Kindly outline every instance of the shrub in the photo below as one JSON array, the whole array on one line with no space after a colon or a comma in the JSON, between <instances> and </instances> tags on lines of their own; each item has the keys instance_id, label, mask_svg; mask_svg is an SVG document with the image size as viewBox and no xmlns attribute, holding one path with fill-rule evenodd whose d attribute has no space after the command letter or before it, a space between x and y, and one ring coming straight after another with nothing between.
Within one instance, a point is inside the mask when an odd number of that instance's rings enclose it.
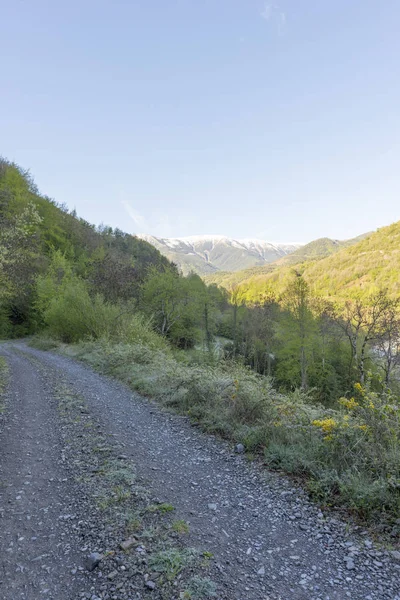
<instances>
[{"instance_id":1,"label":"shrub","mask_svg":"<svg viewBox=\"0 0 400 600\"><path fill-rule=\"evenodd\" d=\"M106 303L100 294L91 299L86 283L78 278L74 278L61 287L57 295L51 299L44 313L44 320L48 328L48 332L57 339L67 343L76 342L89 337L96 339L111 332L115 329L120 311L118 306Z\"/></svg>"}]
</instances>

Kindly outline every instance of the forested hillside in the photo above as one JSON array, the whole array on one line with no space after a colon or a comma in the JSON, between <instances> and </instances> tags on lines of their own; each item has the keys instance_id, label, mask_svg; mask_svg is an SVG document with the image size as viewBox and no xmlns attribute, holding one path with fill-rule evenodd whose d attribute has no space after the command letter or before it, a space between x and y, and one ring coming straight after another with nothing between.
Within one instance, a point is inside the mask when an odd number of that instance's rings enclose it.
<instances>
[{"instance_id":1,"label":"forested hillside","mask_svg":"<svg viewBox=\"0 0 400 600\"><path fill-rule=\"evenodd\" d=\"M319 260L334 254L340 250L356 244L361 240L369 236L369 233L347 240L341 241L328 238L322 238L315 240L280 258L267 265L245 269L234 273L230 272L218 272L206 276L205 279L208 283L213 283L228 288L243 283L255 281L283 267L299 265L307 261L312 261Z\"/></svg>"},{"instance_id":2,"label":"forested hillside","mask_svg":"<svg viewBox=\"0 0 400 600\"><path fill-rule=\"evenodd\" d=\"M315 294L338 301L354 298L365 298L384 288L390 297L395 298L400 294L400 285L398 277L400 270L400 222L397 222L359 239L351 240L335 247L335 252L331 243L322 245L323 240L319 240L302 248L298 251L264 268L243 271L235 274L220 274L207 278L208 283L214 282L228 289L239 285L243 299L247 302L257 302L272 289L276 295L282 293L293 276L294 270L305 278ZM328 257L322 249L329 251ZM321 250L316 250L315 243Z\"/></svg>"},{"instance_id":3,"label":"forested hillside","mask_svg":"<svg viewBox=\"0 0 400 600\"><path fill-rule=\"evenodd\" d=\"M183 413L208 430L241 442L249 452L262 452L267 465L301 476L311 493L323 503L341 505L365 519L393 522L400 509L400 425L398 369L400 364L399 243L400 223L382 229L356 244L325 258L282 267L226 290L207 284L197 275L181 276L176 267L146 242L104 226L96 228L39 194L29 174L4 160L0 162L0 297L2 338L37 333L42 336L37 342L42 348L58 346L104 372L115 375L134 388ZM331 251L330 244L322 242L317 252Z\"/></svg>"},{"instance_id":4,"label":"forested hillside","mask_svg":"<svg viewBox=\"0 0 400 600\"><path fill-rule=\"evenodd\" d=\"M173 269L168 260L149 244L137 238L106 226L95 227L45 196L40 195L30 175L17 166L2 159L0 163L0 295L1 317L0 327L3 334L13 335L31 332L40 329L42 316L38 308L37 283L44 274L52 272L60 285L65 274L83 281L91 292L101 293L106 301L137 299L139 290L150 266L157 270Z\"/></svg>"}]
</instances>

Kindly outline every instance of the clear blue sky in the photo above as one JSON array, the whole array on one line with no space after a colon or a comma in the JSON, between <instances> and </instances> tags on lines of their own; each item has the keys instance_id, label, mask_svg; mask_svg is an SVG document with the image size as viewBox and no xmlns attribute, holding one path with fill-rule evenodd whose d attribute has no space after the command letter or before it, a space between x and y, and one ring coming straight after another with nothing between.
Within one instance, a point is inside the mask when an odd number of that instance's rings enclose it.
<instances>
[{"instance_id":1,"label":"clear blue sky","mask_svg":"<svg viewBox=\"0 0 400 600\"><path fill-rule=\"evenodd\" d=\"M0 2L0 154L31 170L41 191L74 209L90 222L111 224L130 232L144 232L166 237L208 233L282 241L307 241L323 236L347 238L400 219L400 2L396 0L279 0L275 3L252 0L17 0Z\"/></svg>"}]
</instances>

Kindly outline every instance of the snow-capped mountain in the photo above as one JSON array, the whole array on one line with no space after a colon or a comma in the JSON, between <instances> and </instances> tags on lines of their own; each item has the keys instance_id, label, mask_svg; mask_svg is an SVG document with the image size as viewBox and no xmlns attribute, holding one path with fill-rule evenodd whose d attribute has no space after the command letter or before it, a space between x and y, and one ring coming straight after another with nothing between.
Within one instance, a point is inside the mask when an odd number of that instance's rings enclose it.
<instances>
[{"instance_id":1,"label":"snow-capped mountain","mask_svg":"<svg viewBox=\"0 0 400 600\"><path fill-rule=\"evenodd\" d=\"M260 266L274 261L298 249L302 245L297 243L278 244L256 239L234 239L223 236L211 235L193 236L178 238L161 238L143 234L138 236L151 244L170 260L177 264L185 275L191 271L203 275L218 271L237 271L255 266Z\"/></svg>"}]
</instances>

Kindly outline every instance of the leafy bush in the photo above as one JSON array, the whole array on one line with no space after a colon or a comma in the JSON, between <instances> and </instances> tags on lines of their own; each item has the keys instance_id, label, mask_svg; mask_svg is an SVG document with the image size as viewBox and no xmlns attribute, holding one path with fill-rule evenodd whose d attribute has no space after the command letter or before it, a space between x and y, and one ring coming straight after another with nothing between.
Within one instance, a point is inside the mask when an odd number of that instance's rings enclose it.
<instances>
[{"instance_id":1,"label":"leafy bush","mask_svg":"<svg viewBox=\"0 0 400 600\"><path fill-rule=\"evenodd\" d=\"M91 337L95 339L111 333L115 329L118 319L120 310L118 306L106 303L101 295L97 294L94 298L90 297L86 283L76 277L63 285L58 294L50 300L48 308L44 311L44 320L48 328L49 334L66 343L76 342Z\"/></svg>"}]
</instances>

